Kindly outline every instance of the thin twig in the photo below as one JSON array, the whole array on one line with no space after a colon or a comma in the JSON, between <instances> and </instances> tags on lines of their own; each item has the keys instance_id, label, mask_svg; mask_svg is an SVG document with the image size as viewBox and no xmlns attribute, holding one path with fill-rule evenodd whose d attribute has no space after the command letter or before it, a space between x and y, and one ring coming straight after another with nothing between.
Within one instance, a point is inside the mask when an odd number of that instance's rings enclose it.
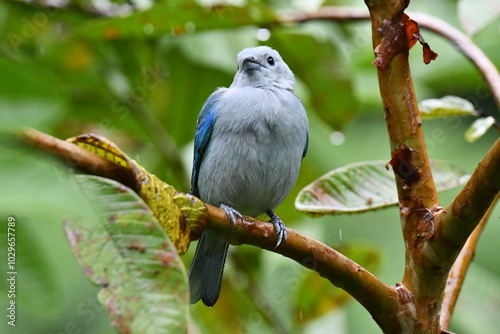
<instances>
[{"instance_id":1,"label":"thin twig","mask_svg":"<svg viewBox=\"0 0 500 334\"><path fill-rule=\"evenodd\" d=\"M433 16L424 13L410 12L409 15L418 22L420 26L425 28L447 39L454 44L456 48L470 60L474 64L481 74L491 90L496 102L498 108L500 108L500 74L497 68L480 48L468 37L462 32L445 21Z\"/></svg>"},{"instance_id":2,"label":"thin twig","mask_svg":"<svg viewBox=\"0 0 500 334\"><path fill-rule=\"evenodd\" d=\"M495 66L482 50L468 37L462 32L445 21L437 17L425 13L408 11L407 13L413 20L417 21L420 27L433 32L445 38L454 44L457 49L468 58L479 71L492 92L499 109L500 107L500 74L498 70ZM369 12L365 9L359 8L337 7L323 7L315 12L291 11L282 12L281 20L285 22L305 22L315 20L328 20L341 21L370 20Z\"/></svg>"},{"instance_id":3,"label":"thin twig","mask_svg":"<svg viewBox=\"0 0 500 334\"><path fill-rule=\"evenodd\" d=\"M118 164L112 163L108 160L69 142L64 141L33 129L27 129L21 132L21 139L31 146L57 157L66 165L70 168L79 170L88 173L112 179L118 181L136 191L140 188L136 184L135 176L131 170Z\"/></svg>"},{"instance_id":4,"label":"thin twig","mask_svg":"<svg viewBox=\"0 0 500 334\"><path fill-rule=\"evenodd\" d=\"M474 257L477 243L482 232L500 196L498 194L497 196L482 219L468 239L455 262L449 274L444 294L440 317L440 324L443 329L449 329L452 317L458 297L464 282L467 271Z\"/></svg>"}]
</instances>

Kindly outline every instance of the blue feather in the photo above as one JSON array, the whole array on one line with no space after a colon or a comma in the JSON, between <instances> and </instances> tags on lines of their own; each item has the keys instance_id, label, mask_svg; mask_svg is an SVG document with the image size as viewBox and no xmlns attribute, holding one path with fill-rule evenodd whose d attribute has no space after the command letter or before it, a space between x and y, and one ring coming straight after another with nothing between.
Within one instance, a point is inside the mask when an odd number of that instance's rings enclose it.
<instances>
[{"instance_id":1,"label":"blue feather","mask_svg":"<svg viewBox=\"0 0 500 334\"><path fill-rule=\"evenodd\" d=\"M191 181L191 193L199 198L198 175L203 157L204 153L212 135L213 128L216 118L217 108L217 104L224 90L220 89L215 92L207 99L202 108L199 115L195 134L193 166Z\"/></svg>"}]
</instances>

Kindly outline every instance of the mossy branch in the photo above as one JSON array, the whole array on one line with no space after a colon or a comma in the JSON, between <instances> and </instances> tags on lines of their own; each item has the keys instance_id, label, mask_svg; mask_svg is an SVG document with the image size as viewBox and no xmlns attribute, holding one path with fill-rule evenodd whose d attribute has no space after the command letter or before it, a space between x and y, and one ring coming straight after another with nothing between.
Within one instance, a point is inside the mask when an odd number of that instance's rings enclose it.
<instances>
[{"instance_id":1,"label":"mossy branch","mask_svg":"<svg viewBox=\"0 0 500 334\"><path fill-rule=\"evenodd\" d=\"M332 248L312 238L291 229L287 228L288 239L275 249L276 241L273 224L248 217L243 221L238 220L235 226L228 220L223 210L206 204L209 215L206 228L225 237L232 245L248 244L280 254L297 262L308 269L313 270L350 294L360 302L372 315L374 319L385 327L389 326L396 331L402 329L397 321L393 321L400 310L411 299L409 293L402 287L395 287L387 285L361 266ZM126 185L136 191L138 188L132 171L83 149L78 146L31 129L22 132L22 139L31 146L48 153L66 163L68 167L77 169L83 172L113 179Z\"/></svg>"}]
</instances>

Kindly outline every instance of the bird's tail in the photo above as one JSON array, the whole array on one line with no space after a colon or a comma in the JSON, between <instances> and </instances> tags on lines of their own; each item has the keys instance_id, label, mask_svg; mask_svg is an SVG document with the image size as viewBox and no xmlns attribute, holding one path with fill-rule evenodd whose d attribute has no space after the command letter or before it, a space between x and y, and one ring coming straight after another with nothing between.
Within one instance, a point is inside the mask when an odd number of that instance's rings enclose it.
<instances>
[{"instance_id":1,"label":"bird's tail","mask_svg":"<svg viewBox=\"0 0 500 334\"><path fill-rule=\"evenodd\" d=\"M190 297L190 303L194 304L201 299L205 305L210 307L214 305L218 299L220 292L223 272L229 244L224 239L206 230L202 235L198 243L192 263L189 271Z\"/></svg>"}]
</instances>

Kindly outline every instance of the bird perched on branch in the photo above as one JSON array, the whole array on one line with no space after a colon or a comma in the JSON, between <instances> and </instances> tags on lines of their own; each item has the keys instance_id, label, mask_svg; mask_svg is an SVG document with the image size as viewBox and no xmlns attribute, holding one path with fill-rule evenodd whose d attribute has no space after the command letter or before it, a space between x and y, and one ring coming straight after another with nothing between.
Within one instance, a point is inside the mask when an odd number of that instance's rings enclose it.
<instances>
[{"instance_id":1,"label":"bird perched on branch","mask_svg":"<svg viewBox=\"0 0 500 334\"><path fill-rule=\"evenodd\" d=\"M270 217L277 236L276 247L286 240L286 226L273 211L285 198L296 182L301 162L308 149L308 121L305 109L300 99L294 94L295 82L293 74L278 52L266 46L243 49L238 55L238 70L229 88L220 88L210 95L204 104L198 118L195 137L193 166L190 192L207 203L222 208L233 224L244 215L256 217L265 213ZM206 306L214 306L219 296L228 244L223 238L209 231L205 231L199 240L189 274L190 292L192 305L201 299Z\"/></svg>"}]
</instances>

